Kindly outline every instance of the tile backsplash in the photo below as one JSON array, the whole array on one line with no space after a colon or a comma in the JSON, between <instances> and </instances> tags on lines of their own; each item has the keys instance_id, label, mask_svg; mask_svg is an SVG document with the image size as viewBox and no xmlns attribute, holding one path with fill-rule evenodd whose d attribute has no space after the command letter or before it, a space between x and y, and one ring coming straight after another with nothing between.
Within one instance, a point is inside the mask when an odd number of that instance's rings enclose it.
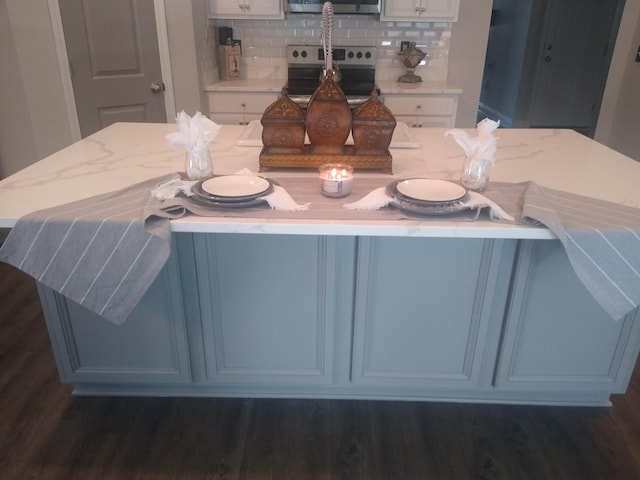
<instances>
[{"instance_id":1,"label":"tile backsplash","mask_svg":"<svg viewBox=\"0 0 640 480\"><path fill-rule=\"evenodd\" d=\"M451 24L446 22L380 22L376 17L353 15L337 15L334 20L334 45L377 46L376 77L378 81L394 80L406 71L400 62L398 55L401 41L411 41L428 55L423 63L415 71L426 81L446 81ZM241 63L242 78L253 79L265 78L274 79L287 79L286 46L290 44L301 44L320 45L321 37L320 15L295 14L283 20L210 20L206 49L215 49L215 39L213 33L218 26L232 27L235 39L241 40L243 52ZM203 65L207 81L212 80L216 69L211 64L217 56L213 53L200 60L208 63Z\"/></svg>"}]
</instances>

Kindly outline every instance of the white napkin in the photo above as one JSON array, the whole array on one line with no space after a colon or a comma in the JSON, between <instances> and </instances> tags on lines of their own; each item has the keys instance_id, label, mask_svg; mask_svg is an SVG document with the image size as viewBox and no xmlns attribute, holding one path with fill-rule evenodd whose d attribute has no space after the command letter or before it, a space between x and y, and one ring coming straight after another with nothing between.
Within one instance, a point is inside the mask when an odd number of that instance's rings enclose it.
<instances>
[{"instance_id":1,"label":"white napkin","mask_svg":"<svg viewBox=\"0 0 640 480\"><path fill-rule=\"evenodd\" d=\"M489 207L489 214L491 219L498 219L513 222L516 220L494 202L485 196L473 191L468 191L468 199L462 203L470 209L476 209L479 213L481 209ZM387 193L386 187L381 187L374 190L361 199L355 202L343 205L344 208L352 210L376 210L393 203L393 197Z\"/></svg>"},{"instance_id":2,"label":"white napkin","mask_svg":"<svg viewBox=\"0 0 640 480\"><path fill-rule=\"evenodd\" d=\"M500 121L495 121L485 118L476 125L476 137L471 137L465 130L456 129L446 130L445 136L451 135L464 152L467 157L473 157L483 161L487 161L493 164L497 147L497 138L492 134L500 125Z\"/></svg>"},{"instance_id":3,"label":"white napkin","mask_svg":"<svg viewBox=\"0 0 640 480\"><path fill-rule=\"evenodd\" d=\"M273 192L263 197L272 209L283 211L305 211L309 209L310 203L298 204L288 193L285 189L278 185L274 185ZM246 168L245 168L235 173L238 175L251 175L255 176L257 174Z\"/></svg>"},{"instance_id":4,"label":"white napkin","mask_svg":"<svg viewBox=\"0 0 640 480\"><path fill-rule=\"evenodd\" d=\"M192 187L199 181L184 180L177 174L168 180L155 187L151 192L152 196L162 201L174 198L180 193L188 197L193 196ZM283 187L274 184L274 188L272 192L262 197L272 209L282 211L304 211L309 209L309 203L299 204L293 199ZM245 168L235 173L238 175L254 175L256 174Z\"/></svg>"},{"instance_id":5,"label":"white napkin","mask_svg":"<svg viewBox=\"0 0 640 480\"><path fill-rule=\"evenodd\" d=\"M183 110L176 115L176 122L180 131L167 134L164 138L171 144L183 148L187 151L200 150L205 147L216 138L222 127L197 111L192 118L187 114Z\"/></svg>"}]
</instances>

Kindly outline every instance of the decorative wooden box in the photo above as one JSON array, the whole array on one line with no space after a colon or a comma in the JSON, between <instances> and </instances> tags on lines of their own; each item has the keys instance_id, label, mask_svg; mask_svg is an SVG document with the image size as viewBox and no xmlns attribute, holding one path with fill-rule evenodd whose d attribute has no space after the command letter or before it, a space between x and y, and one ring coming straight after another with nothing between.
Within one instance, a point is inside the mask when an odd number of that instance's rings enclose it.
<instances>
[{"instance_id":1,"label":"decorative wooden box","mask_svg":"<svg viewBox=\"0 0 640 480\"><path fill-rule=\"evenodd\" d=\"M377 99L377 92L372 93L371 97L352 112L340 87L329 74L322 82L312 96L305 111L289 98L285 88L277 100L266 109L261 120L263 128L263 147L259 159L260 171L276 168L316 168L326 163L346 163L356 169L380 170L385 173L392 173L392 157L388 148L397 122L391 112ZM354 140L353 146L345 144L351 132ZM305 143L305 132L309 138L309 143Z\"/></svg>"}]
</instances>

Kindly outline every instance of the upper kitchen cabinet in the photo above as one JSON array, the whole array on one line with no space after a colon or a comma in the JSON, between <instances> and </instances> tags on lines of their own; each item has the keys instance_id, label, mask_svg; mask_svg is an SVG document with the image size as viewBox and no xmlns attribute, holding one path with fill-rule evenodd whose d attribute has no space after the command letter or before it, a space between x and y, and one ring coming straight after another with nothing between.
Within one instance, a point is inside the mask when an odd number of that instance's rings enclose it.
<instances>
[{"instance_id":1,"label":"upper kitchen cabinet","mask_svg":"<svg viewBox=\"0 0 640 480\"><path fill-rule=\"evenodd\" d=\"M284 17L281 0L209 0L209 17L226 19L247 18L278 19L283 19Z\"/></svg>"},{"instance_id":2,"label":"upper kitchen cabinet","mask_svg":"<svg viewBox=\"0 0 640 480\"><path fill-rule=\"evenodd\" d=\"M398 20L413 21L437 21L454 22L458 20L459 0L386 0L384 4L383 11L380 18L381 21L394 21Z\"/></svg>"}]
</instances>

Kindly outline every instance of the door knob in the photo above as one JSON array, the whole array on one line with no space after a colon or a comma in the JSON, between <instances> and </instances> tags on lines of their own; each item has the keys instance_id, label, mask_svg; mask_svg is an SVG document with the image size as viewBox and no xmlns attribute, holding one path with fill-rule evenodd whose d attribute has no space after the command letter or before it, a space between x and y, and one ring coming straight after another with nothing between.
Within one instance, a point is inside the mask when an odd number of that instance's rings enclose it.
<instances>
[{"instance_id":1,"label":"door knob","mask_svg":"<svg viewBox=\"0 0 640 480\"><path fill-rule=\"evenodd\" d=\"M163 84L153 83L150 86L150 91L154 93L159 93L163 91L164 90L164 86Z\"/></svg>"},{"instance_id":2,"label":"door knob","mask_svg":"<svg viewBox=\"0 0 640 480\"><path fill-rule=\"evenodd\" d=\"M544 59L545 62L549 62L551 61L551 57L549 56L545 56Z\"/></svg>"}]
</instances>

